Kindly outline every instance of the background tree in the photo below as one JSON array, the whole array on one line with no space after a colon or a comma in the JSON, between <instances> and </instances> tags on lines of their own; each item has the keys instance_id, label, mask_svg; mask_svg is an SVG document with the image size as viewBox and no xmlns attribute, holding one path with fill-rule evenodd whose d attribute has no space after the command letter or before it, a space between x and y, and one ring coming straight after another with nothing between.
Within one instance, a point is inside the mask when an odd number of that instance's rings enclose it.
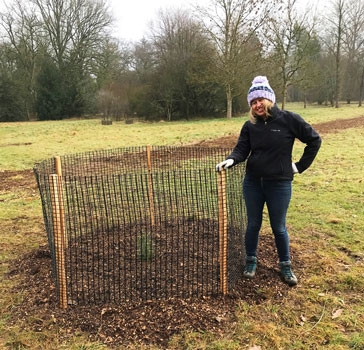
<instances>
[{"instance_id":1,"label":"background tree","mask_svg":"<svg viewBox=\"0 0 364 350\"><path fill-rule=\"evenodd\" d=\"M63 77L63 73L55 62L51 56L44 55L41 64L40 72L37 76L36 87L38 97L35 104L35 109L39 120L55 120L62 119L67 116L66 104L65 103L68 93L69 86L65 86L65 81Z\"/></svg>"},{"instance_id":2,"label":"background tree","mask_svg":"<svg viewBox=\"0 0 364 350\"><path fill-rule=\"evenodd\" d=\"M134 73L134 82L135 84L133 93L130 98L130 111L134 114L148 118L151 118L156 115L157 111L156 105L153 100L153 94L152 81L156 73L157 65L155 50L152 41L144 38L139 42L135 43L132 49L132 54L131 69Z\"/></svg>"},{"instance_id":3,"label":"background tree","mask_svg":"<svg viewBox=\"0 0 364 350\"><path fill-rule=\"evenodd\" d=\"M269 53L269 61L272 67L277 67L277 73L279 84L278 93L282 101L281 104L284 110L287 99L288 87L294 84L303 83L304 71L309 72L309 66L317 54L317 43L315 39L315 21L308 21L308 13L298 15L296 8L296 0L287 0L284 4L283 8L278 17L266 24L265 39L269 41L265 43L267 48L271 45L272 49Z\"/></svg>"},{"instance_id":4,"label":"background tree","mask_svg":"<svg viewBox=\"0 0 364 350\"><path fill-rule=\"evenodd\" d=\"M209 36L216 48L216 71L213 78L224 87L226 95L227 112L226 113L227 118L232 118L233 101L234 97L239 96L242 92L241 83L246 72L251 62L250 56L260 54L259 46L254 48L254 51L247 50L250 46L246 45L256 32L265 21L269 21L269 14L275 3L274 1L248 0L212 0L211 5L205 8L201 7L197 7L198 13L205 24L205 28Z\"/></svg>"},{"instance_id":5,"label":"background tree","mask_svg":"<svg viewBox=\"0 0 364 350\"><path fill-rule=\"evenodd\" d=\"M41 46L41 42L39 34L40 26L39 20L35 14L33 8L26 7L18 0L13 5L8 8L8 12L1 15L1 25L7 36L9 45L8 48L13 52L12 59L8 57L13 63L15 68L12 73L11 79L18 92L17 102L23 105L19 108L27 114L23 117L29 120L34 109L34 105L36 97L36 93L35 89L37 70L37 60Z\"/></svg>"},{"instance_id":6,"label":"background tree","mask_svg":"<svg viewBox=\"0 0 364 350\"><path fill-rule=\"evenodd\" d=\"M144 118L173 120L198 116L215 116L239 114L247 110L246 93L254 76L260 74L267 75L284 109L287 100L324 103L338 106L340 95L349 102L356 99L361 103L364 91L363 0L334 0L315 22L310 16L312 12L299 12L295 0L213 0L205 7L197 7L197 18L185 9L160 13L150 35L137 43L126 43L110 37L111 18L103 0L10 0L13 5L0 15L0 120L27 120L36 116L40 119L60 119L100 112L116 118L134 115ZM317 25L324 23L322 33Z\"/></svg>"},{"instance_id":7,"label":"background tree","mask_svg":"<svg viewBox=\"0 0 364 350\"><path fill-rule=\"evenodd\" d=\"M199 102L201 99L201 84L205 83L197 78L197 76L202 77L209 68L211 61L211 55L214 56L214 52L203 32L200 25L194 20L190 16L186 11L178 10L173 13L160 13L160 20L158 24L158 28L154 28L153 37L154 57L156 62L152 85L155 100L158 107L170 121L173 115L177 113L176 118L183 116L189 118L191 114L197 114L201 111ZM205 90L205 94L212 93Z\"/></svg>"},{"instance_id":8,"label":"background tree","mask_svg":"<svg viewBox=\"0 0 364 350\"><path fill-rule=\"evenodd\" d=\"M109 38L105 38L100 44L98 49L98 53L94 60L94 73L98 91L98 99L100 110L105 117L113 116L117 119L121 118L129 113L130 96L135 79L132 77L135 73L131 71L133 60L133 56L132 47L127 43Z\"/></svg>"},{"instance_id":9,"label":"background tree","mask_svg":"<svg viewBox=\"0 0 364 350\"><path fill-rule=\"evenodd\" d=\"M311 102L315 100L320 100L317 97L317 87L322 88L321 83L324 77L320 66L321 56L321 47L318 38L312 33L311 39L306 39L302 40L308 44L304 47L308 54L300 53L300 43L297 44L298 50L297 55L299 56L303 54L303 57L301 63L301 68L297 70L295 77L295 86L300 89L302 93L298 100L303 100L305 109L307 107L308 99ZM311 35L307 33L303 33L303 35Z\"/></svg>"},{"instance_id":10,"label":"background tree","mask_svg":"<svg viewBox=\"0 0 364 350\"><path fill-rule=\"evenodd\" d=\"M65 87L63 95L55 100L63 105L56 110L63 110L66 117L86 113L93 107L89 104L95 100L93 82L91 77L93 65L93 59L97 52L99 44L107 34L106 30L111 23L111 18L103 2L96 0L30 0L34 5L41 16L42 30L42 34L49 45L47 49L50 55L54 60L58 68L62 73L57 82ZM52 87L57 85L51 84Z\"/></svg>"},{"instance_id":11,"label":"background tree","mask_svg":"<svg viewBox=\"0 0 364 350\"><path fill-rule=\"evenodd\" d=\"M12 48L9 44L3 43L0 46L0 121L19 121L27 119L27 112L25 109L25 105L22 99L22 94L18 91L21 86L19 79L14 79L14 71L16 74L16 63L15 54Z\"/></svg>"},{"instance_id":12,"label":"background tree","mask_svg":"<svg viewBox=\"0 0 364 350\"><path fill-rule=\"evenodd\" d=\"M335 88L334 91L334 95L332 98L332 103L337 109L339 106L339 101L341 96L342 80L342 75L343 71L342 67L343 59L342 55L343 55L342 49L343 39L345 27L346 5L345 0L333 0L331 10L328 15L325 19L327 24L326 29L327 34L325 38L326 47L327 47L328 54L332 56L334 60L334 84Z\"/></svg>"},{"instance_id":13,"label":"background tree","mask_svg":"<svg viewBox=\"0 0 364 350\"><path fill-rule=\"evenodd\" d=\"M345 78L343 81L343 95L349 104L352 99L357 99L360 106L363 95L363 84L364 62L364 3L360 0L355 0L347 3L347 4L343 35L343 43L342 48L345 55Z\"/></svg>"}]
</instances>

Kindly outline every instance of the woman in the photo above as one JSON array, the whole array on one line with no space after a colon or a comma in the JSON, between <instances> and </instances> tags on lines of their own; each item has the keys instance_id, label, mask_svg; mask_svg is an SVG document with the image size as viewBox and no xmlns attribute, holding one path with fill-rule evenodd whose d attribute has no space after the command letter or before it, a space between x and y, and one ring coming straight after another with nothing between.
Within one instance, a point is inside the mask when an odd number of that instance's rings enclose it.
<instances>
[{"instance_id":1,"label":"woman","mask_svg":"<svg viewBox=\"0 0 364 350\"><path fill-rule=\"evenodd\" d=\"M291 269L290 248L289 237L286 226L286 216L291 197L293 175L305 171L311 164L316 156L321 145L321 138L315 130L297 114L279 109L275 104L275 94L265 76L256 76L248 92L247 98L250 108L250 120L243 125L236 145L231 154L222 162L215 167L217 171L229 168L247 159L246 172L243 182L243 193L247 211L247 227L245 237L246 263L243 275L248 278L254 278L257 264L257 249L260 229L262 222L264 203L267 205L271 227L274 235L279 261L281 276L284 282L291 286L297 285L297 279ZM302 156L298 162L292 164L292 151L295 138L306 144Z\"/></svg>"}]
</instances>

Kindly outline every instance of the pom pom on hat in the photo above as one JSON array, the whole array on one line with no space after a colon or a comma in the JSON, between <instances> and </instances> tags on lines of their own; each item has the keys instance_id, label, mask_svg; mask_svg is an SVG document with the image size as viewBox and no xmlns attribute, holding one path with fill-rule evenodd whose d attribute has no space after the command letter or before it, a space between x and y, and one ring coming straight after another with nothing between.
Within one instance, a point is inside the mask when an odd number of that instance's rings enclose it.
<instances>
[{"instance_id":1,"label":"pom pom on hat","mask_svg":"<svg viewBox=\"0 0 364 350\"><path fill-rule=\"evenodd\" d=\"M275 94L273 90L270 86L268 80L266 76L256 76L252 82L252 86L250 88L248 92L247 99L249 106L251 106L251 102L255 99L260 98L265 98L269 100L274 103L276 102Z\"/></svg>"}]
</instances>

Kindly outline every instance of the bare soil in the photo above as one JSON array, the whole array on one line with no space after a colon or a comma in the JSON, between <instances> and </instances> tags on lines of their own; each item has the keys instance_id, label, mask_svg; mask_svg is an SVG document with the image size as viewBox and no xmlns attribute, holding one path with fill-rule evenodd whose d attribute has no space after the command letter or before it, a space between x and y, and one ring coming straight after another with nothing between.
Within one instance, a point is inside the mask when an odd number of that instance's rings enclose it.
<instances>
[{"instance_id":1,"label":"bare soil","mask_svg":"<svg viewBox=\"0 0 364 350\"><path fill-rule=\"evenodd\" d=\"M241 279L233 292L227 296L217 295L186 299L180 298L162 299L92 306L69 306L65 311L59 308L52 272L51 259L47 243L11 262L7 278L15 280L17 284L14 293L22 292L22 302L13 306L10 322L14 324L22 323L23 327L38 332L55 329L59 330L60 337L68 338L80 331L86 333L91 341L100 341L111 348L132 343L151 344L164 349L172 336L187 331L208 331L218 334L223 332L226 327L235 321L234 316L236 307L239 301L243 300L248 303L258 304L269 298L278 301L284 298L290 288L279 280L273 236L269 233L263 233L259 245L259 267L256 277L252 280ZM0 172L0 182L2 191L11 192L20 187L32 194L37 188L32 170ZM334 133L347 128L364 127L364 116L343 121L340 120L314 125L315 129L323 136L327 133ZM304 280L310 262L300 258L300 254L292 248L292 254L295 271L300 280ZM234 147L239 133L211 141L200 142L195 146L204 145ZM21 226L24 221L20 217L12 224Z\"/></svg>"}]
</instances>

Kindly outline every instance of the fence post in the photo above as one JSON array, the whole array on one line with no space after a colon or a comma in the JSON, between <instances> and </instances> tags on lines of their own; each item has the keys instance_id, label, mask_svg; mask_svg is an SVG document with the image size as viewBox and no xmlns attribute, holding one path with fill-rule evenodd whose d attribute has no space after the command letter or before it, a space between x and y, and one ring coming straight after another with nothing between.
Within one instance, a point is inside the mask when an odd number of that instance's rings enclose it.
<instances>
[{"instance_id":1,"label":"fence post","mask_svg":"<svg viewBox=\"0 0 364 350\"><path fill-rule=\"evenodd\" d=\"M67 308L67 292L66 281L65 258L65 241L66 243L65 234L63 220L64 207L61 192L61 185L60 177L56 174L50 174L50 184L51 196L53 223L54 241L55 247L56 269L58 284L60 300L60 307L64 309Z\"/></svg>"},{"instance_id":2,"label":"fence post","mask_svg":"<svg viewBox=\"0 0 364 350\"><path fill-rule=\"evenodd\" d=\"M219 227L219 236L220 276L220 287L221 291L225 296L228 292L227 277L227 214L226 191L226 170L222 170L218 172L217 181L218 179L218 211L219 221L218 219Z\"/></svg>"},{"instance_id":3,"label":"fence post","mask_svg":"<svg viewBox=\"0 0 364 350\"><path fill-rule=\"evenodd\" d=\"M63 193L62 176L62 169L61 160L60 156L54 156L54 161L56 173L58 177L58 191L59 199L62 204L60 207L60 217L61 231L63 232L64 242L64 247L67 248L68 246L68 241L65 228L64 207L63 203L64 203L63 197Z\"/></svg>"},{"instance_id":4,"label":"fence post","mask_svg":"<svg viewBox=\"0 0 364 350\"><path fill-rule=\"evenodd\" d=\"M154 203L153 186L152 177L151 170L152 172L151 159L151 147L149 144L146 149L147 151L147 158L148 178L148 185L149 183L148 189L150 213L152 227L156 226L155 225L155 212Z\"/></svg>"}]
</instances>

